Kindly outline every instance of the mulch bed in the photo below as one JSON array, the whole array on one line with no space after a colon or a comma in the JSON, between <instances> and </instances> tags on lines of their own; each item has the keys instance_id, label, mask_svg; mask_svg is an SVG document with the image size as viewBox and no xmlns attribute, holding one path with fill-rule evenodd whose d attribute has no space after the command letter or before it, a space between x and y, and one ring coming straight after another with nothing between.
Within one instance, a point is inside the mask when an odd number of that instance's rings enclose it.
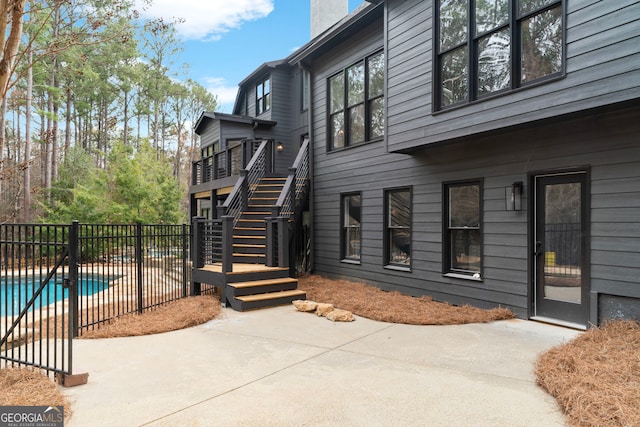
<instances>
[{"instance_id":1,"label":"mulch bed","mask_svg":"<svg viewBox=\"0 0 640 427\"><path fill-rule=\"evenodd\" d=\"M219 299L212 295L201 295L180 299L151 310L145 311L142 315L132 314L119 317L92 330L83 331L81 338L89 339L94 338L108 338L146 335L172 331L199 325L217 317L221 311Z\"/></svg>"},{"instance_id":2,"label":"mulch bed","mask_svg":"<svg viewBox=\"0 0 640 427\"><path fill-rule=\"evenodd\" d=\"M298 288L307 292L307 299L317 302L333 304L337 308L350 311L357 315L374 320L393 323L424 325L446 325L476 323L485 323L494 321L515 318L514 313L506 308L495 308L486 310L470 306L455 306L450 304L434 301L429 296L414 297L396 292L387 292L375 287L360 283L343 280L330 279L317 275L311 275L299 278Z\"/></svg>"},{"instance_id":3,"label":"mulch bed","mask_svg":"<svg viewBox=\"0 0 640 427\"><path fill-rule=\"evenodd\" d=\"M537 360L535 372L538 384L556 399L568 418L571 425L578 426L640 426L640 326L639 322L618 320L610 322L599 328L592 328L566 344L558 346L541 355Z\"/></svg>"},{"instance_id":4,"label":"mulch bed","mask_svg":"<svg viewBox=\"0 0 640 427\"><path fill-rule=\"evenodd\" d=\"M64 416L68 418L71 414L71 407L59 390L56 384L46 375L42 371L28 368L1 368L0 373L0 406L64 406Z\"/></svg>"}]
</instances>

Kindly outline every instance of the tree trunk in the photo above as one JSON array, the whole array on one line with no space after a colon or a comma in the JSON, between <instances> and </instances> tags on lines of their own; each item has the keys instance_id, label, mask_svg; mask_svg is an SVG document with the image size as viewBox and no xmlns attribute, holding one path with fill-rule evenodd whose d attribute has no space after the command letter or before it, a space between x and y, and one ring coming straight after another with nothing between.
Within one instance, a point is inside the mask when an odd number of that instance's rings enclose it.
<instances>
[{"instance_id":1,"label":"tree trunk","mask_svg":"<svg viewBox=\"0 0 640 427\"><path fill-rule=\"evenodd\" d=\"M71 136L71 125L72 117L71 113L72 103L71 92L72 94L70 83L66 89L66 100L65 123L65 130L64 151L63 155L66 157L68 154L70 148Z\"/></svg>"},{"instance_id":2,"label":"tree trunk","mask_svg":"<svg viewBox=\"0 0 640 427\"><path fill-rule=\"evenodd\" d=\"M30 47L28 51L27 88L25 122L25 140L24 163L24 171L23 222L28 224L31 220L30 212L31 210L31 181L30 177L31 171L30 163L31 153L31 129L32 113L31 109L33 88L32 51Z\"/></svg>"},{"instance_id":3,"label":"tree trunk","mask_svg":"<svg viewBox=\"0 0 640 427\"><path fill-rule=\"evenodd\" d=\"M15 60L18 50L22 33L24 11L26 0L1 0L0 5L0 46L4 47L2 58L0 61L0 94L4 100L7 94L10 80L13 71ZM10 29L5 43L5 35L10 23ZM0 148L1 153L2 147Z\"/></svg>"}]
</instances>

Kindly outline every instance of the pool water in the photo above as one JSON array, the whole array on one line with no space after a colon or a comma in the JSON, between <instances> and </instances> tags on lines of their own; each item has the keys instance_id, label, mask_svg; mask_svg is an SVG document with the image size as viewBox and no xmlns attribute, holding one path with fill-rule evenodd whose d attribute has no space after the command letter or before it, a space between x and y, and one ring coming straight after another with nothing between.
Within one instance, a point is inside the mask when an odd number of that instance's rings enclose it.
<instances>
[{"instance_id":1,"label":"pool water","mask_svg":"<svg viewBox=\"0 0 640 427\"><path fill-rule=\"evenodd\" d=\"M20 277L20 282L12 278L0 278L0 317L9 315L12 316L18 315L32 297L34 292L34 286L39 289L40 283L40 277ZM39 309L41 303L44 306L66 299L70 290L64 289L60 280L56 281L52 281L47 284L40 295L36 300L34 306ZM79 281L79 288L78 290L80 295L90 295L101 291L107 289L112 278L98 276L90 278L84 278Z\"/></svg>"}]
</instances>

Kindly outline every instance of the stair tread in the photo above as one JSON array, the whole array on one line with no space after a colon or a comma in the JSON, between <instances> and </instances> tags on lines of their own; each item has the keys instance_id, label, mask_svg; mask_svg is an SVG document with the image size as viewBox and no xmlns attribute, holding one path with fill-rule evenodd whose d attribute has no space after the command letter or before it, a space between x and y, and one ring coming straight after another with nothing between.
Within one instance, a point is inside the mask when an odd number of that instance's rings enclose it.
<instances>
[{"instance_id":1,"label":"stair tread","mask_svg":"<svg viewBox=\"0 0 640 427\"><path fill-rule=\"evenodd\" d=\"M260 235L253 236L249 235L234 235L233 238L236 239L266 239L266 238L263 234L262 236Z\"/></svg>"},{"instance_id":2,"label":"stair tread","mask_svg":"<svg viewBox=\"0 0 640 427\"><path fill-rule=\"evenodd\" d=\"M251 281L245 282L227 283L227 286L238 288L247 288L265 286L272 285L285 284L297 282L297 279L287 277L287 278L268 279Z\"/></svg>"},{"instance_id":3,"label":"stair tread","mask_svg":"<svg viewBox=\"0 0 640 427\"><path fill-rule=\"evenodd\" d=\"M306 294L306 292L301 290L297 290L282 291L251 295L245 296L237 296L233 298L245 302L260 301L281 298L286 297L301 296Z\"/></svg>"},{"instance_id":4,"label":"stair tread","mask_svg":"<svg viewBox=\"0 0 640 427\"><path fill-rule=\"evenodd\" d=\"M238 244L233 244L233 247L246 248L265 248L265 245L263 244L251 244L242 243Z\"/></svg>"}]
</instances>

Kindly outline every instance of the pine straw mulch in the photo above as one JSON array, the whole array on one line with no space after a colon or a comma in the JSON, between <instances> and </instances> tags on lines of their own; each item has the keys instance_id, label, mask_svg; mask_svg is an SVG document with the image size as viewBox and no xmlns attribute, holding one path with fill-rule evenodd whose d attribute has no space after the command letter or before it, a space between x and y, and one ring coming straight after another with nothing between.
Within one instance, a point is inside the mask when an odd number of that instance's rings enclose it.
<instances>
[{"instance_id":1,"label":"pine straw mulch","mask_svg":"<svg viewBox=\"0 0 640 427\"><path fill-rule=\"evenodd\" d=\"M539 356L535 371L537 383L556 399L568 418L571 425L578 426L640 426L640 322L618 320L609 322L599 328L592 328L568 343L558 346Z\"/></svg>"},{"instance_id":2,"label":"pine straw mulch","mask_svg":"<svg viewBox=\"0 0 640 427\"><path fill-rule=\"evenodd\" d=\"M514 313L506 308L495 308L487 310L469 306L456 306L445 303L433 301L430 296L412 297L395 291L389 292L361 283L344 280L333 280L317 275L309 275L299 279L298 288L305 291L308 299L317 302L333 304L337 308L347 310L357 315L374 320L393 323L421 325L447 325L477 323L485 323L494 321L515 318Z\"/></svg>"},{"instance_id":3,"label":"pine straw mulch","mask_svg":"<svg viewBox=\"0 0 640 427\"><path fill-rule=\"evenodd\" d=\"M54 382L40 370L25 368L4 368L0 370L0 401L0 406L64 406L64 417L68 417L72 414L70 404L63 396Z\"/></svg>"},{"instance_id":4,"label":"pine straw mulch","mask_svg":"<svg viewBox=\"0 0 640 427\"><path fill-rule=\"evenodd\" d=\"M199 325L215 318L221 313L221 309L218 298L211 295L204 295L180 299L146 312L141 315L128 315L117 318L92 330L83 331L80 338L89 339L123 337L147 335L177 330Z\"/></svg>"}]
</instances>

